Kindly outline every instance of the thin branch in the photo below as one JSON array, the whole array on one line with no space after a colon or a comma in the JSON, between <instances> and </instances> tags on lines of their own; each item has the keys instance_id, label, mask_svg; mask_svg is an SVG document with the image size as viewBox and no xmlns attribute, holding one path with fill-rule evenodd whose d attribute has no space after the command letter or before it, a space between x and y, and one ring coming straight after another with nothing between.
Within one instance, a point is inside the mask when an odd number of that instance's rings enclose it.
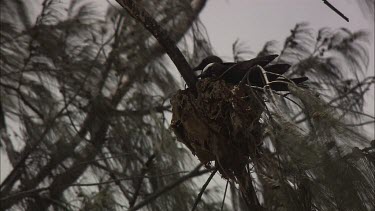
<instances>
[{"instance_id":1,"label":"thin branch","mask_svg":"<svg viewBox=\"0 0 375 211\"><path fill-rule=\"evenodd\" d=\"M186 171L179 171L181 172L176 172L165 174L150 176L140 175L142 176L135 176L120 178L103 182L91 183L78 183L69 185L69 187L82 187L97 186L114 183L119 181L132 180L136 179L137 178L146 178L165 177L180 174L189 173ZM0 201L10 200L14 200L14 198L22 198L32 196L40 192L46 191L51 189L51 187L47 187L45 188L41 188L28 190L15 193L9 195L4 197L0 198Z\"/></svg>"},{"instance_id":2,"label":"thin branch","mask_svg":"<svg viewBox=\"0 0 375 211\"><path fill-rule=\"evenodd\" d=\"M143 177L139 179L138 180L135 186L135 193L134 193L132 198L129 202L129 206L130 208L134 206L139 195L143 180L144 177ZM143 169L142 167L141 175L143 175L144 176L147 172L152 163L156 156L155 154L152 154L148 159L144 165Z\"/></svg>"},{"instance_id":3,"label":"thin branch","mask_svg":"<svg viewBox=\"0 0 375 211\"><path fill-rule=\"evenodd\" d=\"M326 0L323 0L323 1L326 5L340 16L345 20L348 22L349 22L349 18L347 17L340 11L331 4Z\"/></svg>"},{"instance_id":4,"label":"thin branch","mask_svg":"<svg viewBox=\"0 0 375 211\"><path fill-rule=\"evenodd\" d=\"M9 191L20 176L19 172L24 170L20 168L25 165L26 160L28 159L31 154L44 139L45 138L52 127L52 126L58 117L63 112L59 112L50 122L46 124L47 126L42 133L39 139L32 144L28 149L29 150L25 151L13 169L7 176L1 184L0 183L1 195L2 195ZM65 108L64 107L61 111L65 110Z\"/></svg>"},{"instance_id":5,"label":"thin branch","mask_svg":"<svg viewBox=\"0 0 375 211\"><path fill-rule=\"evenodd\" d=\"M216 174L217 170L218 169L215 169L208 178L204 185L202 186L201 190L198 195L196 199L192 208L192 211L194 211L198 204L201 199L202 196L205 190L215 174Z\"/></svg>"},{"instance_id":6,"label":"thin branch","mask_svg":"<svg viewBox=\"0 0 375 211\"><path fill-rule=\"evenodd\" d=\"M369 120L371 121L361 122L363 123L351 124L345 124L346 126L353 127L357 127L366 125L371 124L375 124L375 121L373 120Z\"/></svg>"},{"instance_id":7,"label":"thin branch","mask_svg":"<svg viewBox=\"0 0 375 211\"><path fill-rule=\"evenodd\" d=\"M366 78L362 81L358 83L343 94L329 101L327 104L330 105L337 101L341 100L341 99L346 97L351 93L355 92L356 89L360 89L364 86L369 86L374 83L375 83L375 77L371 76Z\"/></svg>"},{"instance_id":8,"label":"thin branch","mask_svg":"<svg viewBox=\"0 0 375 211\"><path fill-rule=\"evenodd\" d=\"M8 89L10 89L16 92L20 97L20 98L24 104L30 108L33 112L37 114L40 119L45 120L45 118L42 112L37 109L34 105L27 100L20 89L18 88L13 87L13 86L1 83L0 82L0 86L2 86Z\"/></svg>"},{"instance_id":9,"label":"thin branch","mask_svg":"<svg viewBox=\"0 0 375 211\"><path fill-rule=\"evenodd\" d=\"M120 115L129 116L137 116L148 115L154 112L158 113L162 113L165 111L170 111L171 106L169 105L165 106L157 106L145 109L137 110L119 110L113 109L112 111L116 116Z\"/></svg>"},{"instance_id":10,"label":"thin branch","mask_svg":"<svg viewBox=\"0 0 375 211\"><path fill-rule=\"evenodd\" d=\"M151 195L147 197L141 202L136 205L132 208L131 208L127 211L134 211L139 209L143 207L163 194L167 192L176 187L187 180L191 178L199 176L209 172L213 170L209 169L207 169L200 171L199 170L203 165L204 164L199 164L197 167L188 174L180 178L176 181L168 185L163 188L158 190Z\"/></svg>"},{"instance_id":11,"label":"thin branch","mask_svg":"<svg viewBox=\"0 0 375 211\"><path fill-rule=\"evenodd\" d=\"M226 195L229 182L229 180L227 180L227 181L224 193L223 200L221 205L221 209L220 210L222 211L224 206Z\"/></svg>"},{"instance_id":12,"label":"thin branch","mask_svg":"<svg viewBox=\"0 0 375 211\"><path fill-rule=\"evenodd\" d=\"M44 130L41 135L39 139L34 142L28 149L27 147L27 151L23 151L21 157L10 173L7 176L0 185L0 195L4 195L11 190L11 189L16 181L17 181L24 169L21 169L22 166L24 166L26 161L33 152L35 150L48 134L50 130L59 117L61 116L68 107L75 99L79 94L87 80L88 74L85 77L78 90L75 94L64 106L59 112L46 122L47 127ZM4 204L1 205L4 206Z\"/></svg>"},{"instance_id":13,"label":"thin branch","mask_svg":"<svg viewBox=\"0 0 375 211\"><path fill-rule=\"evenodd\" d=\"M45 188L41 188L29 190L19 192L12 194L7 195L7 196L0 198L1 206L2 204L1 208L3 208L3 203L7 200L15 200L25 198L23 197L35 196L35 194L49 190L49 188L47 187Z\"/></svg>"},{"instance_id":14,"label":"thin branch","mask_svg":"<svg viewBox=\"0 0 375 211\"><path fill-rule=\"evenodd\" d=\"M20 176L21 172L22 169L18 169L20 168L24 165L26 161L31 154L44 139L44 138L48 133L52 126L55 122L63 113L73 101L74 101L81 91L86 83L90 74L86 74L83 81L82 82L79 87L77 92L72 96L68 102L65 102L65 104L61 110L53 117L48 121L50 122L46 122L47 127L45 129L38 140L32 144L27 151L22 152L21 158L19 160L12 170L0 185L0 190L1 196L9 191ZM83 136L87 131L87 127L82 127L81 130L82 134L77 134ZM93 68L94 64L93 63L89 69ZM99 55L99 54L100 50L96 56L97 59ZM90 119L86 118L86 120Z\"/></svg>"},{"instance_id":15,"label":"thin branch","mask_svg":"<svg viewBox=\"0 0 375 211\"><path fill-rule=\"evenodd\" d=\"M105 157L107 156L105 156L101 158L92 160L90 161L85 161L77 164L77 165L81 164L81 165L94 163L95 162L99 161L112 159L119 158L126 156L134 155L136 153L121 153L120 155L112 156Z\"/></svg>"},{"instance_id":16,"label":"thin branch","mask_svg":"<svg viewBox=\"0 0 375 211\"><path fill-rule=\"evenodd\" d=\"M75 161L70 168L65 172L57 176L53 182L51 186L55 186L57 188L51 188L51 194L53 197L57 197L71 184L84 172L87 167L81 165L78 169ZM95 149L90 146L83 149L81 155L84 156L78 158L79 162L90 160L96 155L96 148L100 148L104 144L106 132L109 126L106 121L102 121L98 127L100 131L95 131L95 137L92 138L92 144L96 146ZM194 17L189 19L185 27L181 30L177 32L172 34L177 40L188 30L191 23L196 18L203 6L206 0L199 0L194 10ZM126 93L131 83L127 83L119 88L113 96L111 100L111 106L115 107L120 102L122 98ZM146 54L155 57L155 54L161 54L161 48L155 46ZM134 69L139 69L143 68L146 64L142 63L135 66ZM133 71L135 76L136 78L136 73L137 72Z\"/></svg>"},{"instance_id":17,"label":"thin branch","mask_svg":"<svg viewBox=\"0 0 375 211\"><path fill-rule=\"evenodd\" d=\"M345 108L337 106L335 106L331 105L330 107L345 111L348 111L346 112L356 114L373 119L375 119L375 116L371 116L370 114L367 114L363 112L357 111L350 109Z\"/></svg>"},{"instance_id":18,"label":"thin branch","mask_svg":"<svg viewBox=\"0 0 375 211\"><path fill-rule=\"evenodd\" d=\"M107 184L114 183L118 181L133 180L137 178L148 178L163 177L170 176L178 174L183 174L188 172L185 171L179 171L181 172L176 172L165 174L158 175L152 176L147 176L143 175L139 176L135 176L120 178L113 180L109 180L104 182L92 183L78 183L69 185L70 187L74 187L91 186L97 186Z\"/></svg>"},{"instance_id":19,"label":"thin branch","mask_svg":"<svg viewBox=\"0 0 375 211\"><path fill-rule=\"evenodd\" d=\"M108 172L111 179L113 180L117 180L119 178L116 176L117 172L115 172L111 169L111 165L108 159L104 159L105 166L102 167L106 168L104 170ZM118 187L126 199L129 201L131 197L128 190L127 189L121 181L115 181L115 183ZM107 157L102 152L101 156L103 157ZM97 162L93 163L96 164L100 164ZM100 167L101 169L101 166Z\"/></svg>"}]
</instances>

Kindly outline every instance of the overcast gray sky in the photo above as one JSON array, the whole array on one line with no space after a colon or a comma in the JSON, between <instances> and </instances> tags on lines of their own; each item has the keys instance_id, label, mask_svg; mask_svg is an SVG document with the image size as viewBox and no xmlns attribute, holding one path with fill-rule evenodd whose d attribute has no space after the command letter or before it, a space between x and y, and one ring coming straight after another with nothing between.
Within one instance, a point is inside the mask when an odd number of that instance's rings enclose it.
<instances>
[{"instance_id":1,"label":"overcast gray sky","mask_svg":"<svg viewBox=\"0 0 375 211\"><path fill-rule=\"evenodd\" d=\"M209 0L200 17L206 27L214 48L220 56L230 56L231 52L231 44L238 38L248 44L253 51L258 51L266 41L273 40L277 40L281 41L287 37L296 23L303 22L309 22L313 28L328 27L336 28L343 27L353 30L366 29L373 33L374 29L374 23L364 18L358 4L353 0L328 0L332 4L350 19L349 23L344 20L324 4L322 0ZM372 49L374 48L372 41Z\"/></svg>"}]
</instances>

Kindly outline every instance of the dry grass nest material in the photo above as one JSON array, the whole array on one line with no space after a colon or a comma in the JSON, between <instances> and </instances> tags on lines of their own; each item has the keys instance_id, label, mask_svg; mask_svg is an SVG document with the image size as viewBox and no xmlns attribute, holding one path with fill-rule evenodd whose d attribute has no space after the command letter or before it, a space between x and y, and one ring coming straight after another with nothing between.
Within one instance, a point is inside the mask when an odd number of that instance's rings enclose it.
<instances>
[{"instance_id":1,"label":"dry grass nest material","mask_svg":"<svg viewBox=\"0 0 375 211\"><path fill-rule=\"evenodd\" d=\"M231 85L226 83L222 80L204 79L198 82L196 88L196 92L190 89L182 90L178 91L171 99L172 109L173 114L171 126L174 130L180 142L184 143L199 160L210 167L212 161L213 161L223 177L228 179L241 174L251 159L259 155L262 140L263 128L260 119L261 115L264 110L264 105L261 100L261 96L253 91L247 85Z\"/></svg>"}]
</instances>

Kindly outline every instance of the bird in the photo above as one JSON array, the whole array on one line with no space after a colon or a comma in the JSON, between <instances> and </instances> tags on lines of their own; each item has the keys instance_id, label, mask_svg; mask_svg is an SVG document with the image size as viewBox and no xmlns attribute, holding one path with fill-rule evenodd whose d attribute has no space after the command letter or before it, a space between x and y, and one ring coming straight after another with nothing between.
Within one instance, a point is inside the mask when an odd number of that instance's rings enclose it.
<instances>
[{"instance_id":1,"label":"bird","mask_svg":"<svg viewBox=\"0 0 375 211\"><path fill-rule=\"evenodd\" d=\"M302 77L287 79L281 76L289 70L290 66L289 64L269 64L279 55L268 55L244 61L236 62L224 62L219 56L212 55L203 59L197 67L193 68L193 71L201 71L203 72L197 76L201 79L208 78L212 78L223 79L226 83L237 85L242 81L252 86L263 88L266 84L266 82L261 68L264 68L270 88L275 91L289 91L287 82L288 83L292 82L300 86L304 86L301 84L309 79L306 77Z\"/></svg>"}]
</instances>

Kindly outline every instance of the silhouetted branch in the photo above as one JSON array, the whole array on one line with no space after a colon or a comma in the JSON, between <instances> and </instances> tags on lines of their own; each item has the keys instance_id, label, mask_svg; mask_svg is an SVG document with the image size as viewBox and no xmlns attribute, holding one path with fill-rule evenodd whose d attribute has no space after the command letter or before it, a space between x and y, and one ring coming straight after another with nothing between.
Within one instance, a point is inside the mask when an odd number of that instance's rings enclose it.
<instances>
[{"instance_id":1,"label":"silhouetted branch","mask_svg":"<svg viewBox=\"0 0 375 211\"><path fill-rule=\"evenodd\" d=\"M164 174L148 176L143 175L120 178L117 179L94 183L79 183L68 185L71 187L80 187L97 186L114 183L121 181L129 180L133 180L139 178L141 179L146 178L165 177L174 175L187 173L187 171L182 171L178 172L175 172ZM15 193L12 193L7 196L0 198L0 203L1 201L3 202L7 200L11 200L20 199L25 197L29 197L37 193L49 190L51 189L51 187L47 187L45 188L41 188L23 191Z\"/></svg>"},{"instance_id":2,"label":"silhouetted branch","mask_svg":"<svg viewBox=\"0 0 375 211\"><path fill-rule=\"evenodd\" d=\"M221 206L221 211L222 211L224 206L226 195L229 182L229 180L227 180L226 184L223 198Z\"/></svg>"},{"instance_id":3,"label":"silhouetted branch","mask_svg":"<svg viewBox=\"0 0 375 211\"><path fill-rule=\"evenodd\" d=\"M127 211L133 211L137 210L141 208L149 203L154 200L161 195L169 191L187 180L194 177L202 175L211 171L213 171L211 169L207 169L200 171L199 170L203 165L204 164L199 164L197 167L188 174L180 178L176 181L155 192L151 195L147 197L141 202L137 204L132 208Z\"/></svg>"},{"instance_id":4,"label":"silhouetted branch","mask_svg":"<svg viewBox=\"0 0 375 211\"><path fill-rule=\"evenodd\" d=\"M135 194L134 192L133 196L129 202L129 208L133 207L136 202L137 198L138 198L139 194L143 181L143 177L141 178L139 178L135 186ZM155 154L152 154L148 159L144 165L144 167L142 169L141 175L143 175L144 176L147 172L152 163L156 156Z\"/></svg>"},{"instance_id":5,"label":"silhouetted branch","mask_svg":"<svg viewBox=\"0 0 375 211\"><path fill-rule=\"evenodd\" d=\"M130 0L116 0L125 10L137 20L141 22L146 29L151 32L161 45L165 48L166 52L171 59L174 63L189 87L194 89L197 79L183 55L177 47L174 41L169 37L167 32L163 29L149 13L142 8L137 5L134 1Z\"/></svg>"},{"instance_id":6,"label":"silhouetted branch","mask_svg":"<svg viewBox=\"0 0 375 211\"><path fill-rule=\"evenodd\" d=\"M194 211L198 204L201 199L202 196L205 190L215 174L216 174L217 170L216 168L211 174L205 183L202 187L195 201L193 206L192 211Z\"/></svg>"},{"instance_id":7,"label":"silhouetted branch","mask_svg":"<svg viewBox=\"0 0 375 211\"><path fill-rule=\"evenodd\" d=\"M348 18L341 12L326 0L323 0L324 3L330 8L334 11L345 20L348 22L349 22L349 18Z\"/></svg>"}]
</instances>

